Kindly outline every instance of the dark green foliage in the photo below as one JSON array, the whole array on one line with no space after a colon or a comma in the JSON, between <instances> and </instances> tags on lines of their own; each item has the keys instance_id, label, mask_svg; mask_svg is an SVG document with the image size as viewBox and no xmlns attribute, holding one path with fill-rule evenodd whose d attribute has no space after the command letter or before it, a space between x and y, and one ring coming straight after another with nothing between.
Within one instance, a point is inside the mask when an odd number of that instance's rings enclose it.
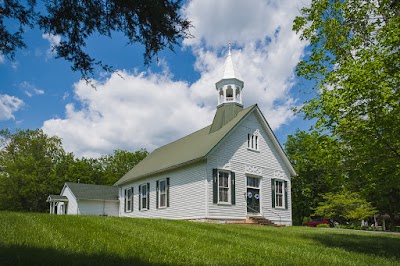
<instances>
[{"instance_id":1,"label":"dark green foliage","mask_svg":"<svg viewBox=\"0 0 400 266\"><path fill-rule=\"evenodd\" d=\"M0 130L0 210L9 210L43 212L47 210L49 206L46 200L49 194L59 194L62 187L65 182L78 182L90 184L105 185L112 185L135 165L145 158L148 153L146 150L142 149L133 153L121 150L116 150L113 154L96 158L74 158L73 153L66 153L62 147L61 140L57 137L49 137L40 129L34 130L20 130L14 133L4 130Z\"/></svg>"},{"instance_id":2,"label":"dark green foliage","mask_svg":"<svg viewBox=\"0 0 400 266\"><path fill-rule=\"evenodd\" d=\"M315 131L309 133L299 130L293 135L289 135L285 147L286 152L290 160L298 175L292 178L292 195L293 223L299 225L303 223L304 218L311 216L315 207L323 200L323 194L330 192L335 192L340 191L344 183L344 172L341 163L341 159L339 147L337 140L329 136L321 134Z\"/></svg>"},{"instance_id":3,"label":"dark green foliage","mask_svg":"<svg viewBox=\"0 0 400 266\"><path fill-rule=\"evenodd\" d=\"M53 193L60 190L60 178L57 173L57 168L61 164L64 157L68 156L64 151L61 145L61 140L56 137L48 137L41 129L21 131L23 130L12 133L6 130L0 131L1 144L0 157L0 209L26 211L45 211L48 207L46 200L49 193Z\"/></svg>"},{"instance_id":4,"label":"dark green foliage","mask_svg":"<svg viewBox=\"0 0 400 266\"><path fill-rule=\"evenodd\" d=\"M400 2L392 0L368 1L361 0L349 1L313 0L310 7L301 9L301 16L295 19L293 29L301 34L301 38L310 41L311 55L298 64L297 74L307 79L313 80L316 97L306 102L301 110L307 118L316 120L316 127L336 137L339 141L343 162L348 178L346 185L351 191L358 191L382 213L390 214L392 222L400 210L400 139L398 135L400 128Z\"/></svg>"},{"instance_id":5,"label":"dark green foliage","mask_svg":"<svg viewBox=\"0 0 400 266\"><path fill-rule=\"evenodd\" d=\"M160 219L145 219L56 215L0 212L0 265L202 265L344 265L397 265L400 258L400 236L379 233L359 232L320 228L251 226L203 223Z\"/></svg>"},{"instance_id":6,"label":"dark green foliage","mask_svg":"<svg viewBox=\"0 0 400 266\"><path fill-rule=\"evenodd\" d=\"M189 21L181 17L180 10L181 0L139 0L131 1L109 0L61 0L39 1L39 8L35 0L23 1L9 0L0 2L0 52L13 60L16 50L26 47L23 37L26 27L38 26L46 34L58 35L62 37L61 43L54 48L58 56L72 63L72 71L80 71L83 78L88 79L94 72L96 65L107 71L112 71L111 67L92 57L84 50L88 37L101 35L111 37L113 33L122 33L127 39L128 45L137 42L145 46L144 60L146 65L160 51L165 48L173 49L174 45L178 45L180 39L190 37L188 30L191 25ZM6 20L12 20L19 26L15 32L12 24L6 24Z\"/></svg>"}]
</instances>

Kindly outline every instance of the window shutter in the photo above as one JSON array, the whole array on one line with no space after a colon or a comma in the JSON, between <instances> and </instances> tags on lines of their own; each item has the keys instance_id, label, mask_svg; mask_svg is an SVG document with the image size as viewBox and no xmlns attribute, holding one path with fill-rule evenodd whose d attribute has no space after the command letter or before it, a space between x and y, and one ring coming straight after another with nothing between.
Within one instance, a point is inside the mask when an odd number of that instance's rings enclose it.
<instances>
[{"instance_id":1,"label":"window shutter","mask_svg":"<svg viewBox=\"0 0 400 266\"><path fill-rule=\"evenodd\" d=\"M287 186L288 182L286 181L284 181L284 185L285 201L285 209L288 209L288 184Z\"/></svg>"},{"instance_id":2,"label":"window shutter","mask_svg":"<svg viewBox=\"0 0 400 266\"><path fill-rule=\"evenodd\" d=\"M124 211L127 212L127 191L125 188L124 193Z\"/></svg>"},{"instance_id":3,"label":"window shutter","mask_svg":"<svg viewBox=\"0 0 400 266\"><path fill-rule=\"evenodd\" d=\"M141 207L142 203L141 196L141 187L139 184L139 190L138 188L139 192L139 196L138 194L139 201L138 208L140 211L142 206Z\"/></svg>"},{"instance_id":4,"label":"window shutter","mask_svg":"<svg viewBox=\"0 0 400 266\"><path fill-rule=\"evenodd\" d=\"M167 197L166 195L167 199L167 207L169 207L169 190L170 178L167 178L166 181L166 187L167 185L166 189Z\"/></svg>"},{"instance_id":5,"label":"window shutter","mask_svg":"<svg viewBox=\"0 0 400 266\"><path fill-rule=\"evenodd\" d=\"M147 183L147 209L149 209L150 205L150 183Z\"/></svg>"},{"instance_id":6,"label":"window shutter","mask_svg":"<svg viewBox=\"0 0 400 266\"><path fill-rule=\"evenodd\" d=\"M131 190L132 190L131 195L131 209L133 213L134 207L133 209L134 205L134 187L132 187Z\"/></svg>"},{"instance_id":7,"label":"window shutter","mask_svg":"<svg viewBox=\"0 0 400 266\"><path fill-rule=\"evenodd\" d=\"M159 206L159 182L157 179L156 184L156 207L158 210Z\"/></svg>"},{"instance_id":8,"label":"window shutter","mask_svg":"<svg viewBox=\"0 0 400 266\"><path fill-rule=\"evenodd\" d=\"M271 179L271 183L272 199L272 208L275 208L275 179Z\"/></svg>"},{"instance_id":9,"label":"window shutter","mask_svg":"<svg viewBox=\"0 0 400 266\"><path fill-rule=\"evenodd\" d=\"M231 204L234 205L235 205L235 173L233 172L231 172Z\"/></svg>"},{"instance_id":10,"label":"window shutter","mask_svg":"<svg viewBox=\"0 0 400 266\"><path fill-rule=\"evenodd\" d=\"M217 173L218 173L217 169L213 169L213 202L214 204L218 203L218 186Z\"/></svg>"}]
</instances>

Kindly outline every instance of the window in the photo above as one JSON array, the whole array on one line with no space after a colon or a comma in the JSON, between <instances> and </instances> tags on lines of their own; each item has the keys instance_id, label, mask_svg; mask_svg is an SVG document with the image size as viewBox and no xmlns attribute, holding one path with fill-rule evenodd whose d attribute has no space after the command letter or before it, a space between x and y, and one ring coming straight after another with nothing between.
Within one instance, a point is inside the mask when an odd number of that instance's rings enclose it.
<instances>
[{"instance_id":1,"label":"window","mask_svg":"<svg viewBox=\"0 0 400 266\"><path fill-rule=\"evenodd\" d=\"M258 178L247 176L247 187L255 188L259 188L260 183L260 179Z\"/></svg>"},{"instance_id":2,"label":"window","mask_svg":"<svg viewBox=\"0 0 400 266\"><path fill-rule=\"evenodd\" d=\"M157 198L156 200L157 204L157 208L162 208L169 207L169 178L165 178L167 179L159 180L156 183L156 187L157 195L156 193Z\"/></svg>"},{"instance_id":3,"label":"window","mask_svg":"<svg viewBox=\"0 0 400 266\"><path fill-rule=\"evenodd\" d=\"M229 182L229 173L220 171L218 177L218 202L227 203L229 203L229 188L230 190Z\"/></svg>"},{"instance_id":4,"label":"window","mask_svg":"<svg viewBox=\"0 0 400 266\"><path fill-rule=\"evenodd\" d=\"M248 134L248 138L247 143L248 149L257 150L259 150L259 139L258 134Z\"/></svg>"},{"instance_id":5,"label":"window","mask_svg":"<svg viewBox=\"0 0 400 266\"><path fill-rule=\"evenodd\" d=\"M149 198L150 184L148 183L139 186L139 210L145 210L149 209Z\"/></svg>"},{"instance_id":6,"label":"window","mask_svg":"<svg viewBox=\"0 0 400 266\"><path fill-rule=\"evenodd\" d=\"M235 203L235 173L231 171L223 170L213 169L213 203L218 204L230 204L234 205Z\"/></svg>"},{"instance_id":7,"label":"window","mask_svg":"<svg viewBox=\"0 0 400 266\"><path fill-rule=\"evenodd\" d=\"M290 192L288 194L288 181L279 180L275 179L271 179L272 199L272 207L275 208L281 208L288 209L289 207L289 203L288 199Z\"/></svg>"},{"instance_id":8,"label":"window","mask_svg":"<svg viewBox=\"0 0 400 266\"><path fill-rule=\"evenodd\" d=\"M275 191L276 189L275 196L275 206L281 208L285 207L284 206L284 185L283 181L280 181L276 180L275 183Z\"/></svg>"},{"instance_id":9,"label":"window","mask_svg":"<svg viewBox=\"0 0 400 266\"><path fill-rule=\"evenodd\" d=\"M133 187L125 189L125 212L132 212L133 210Z\"/></svg>"}]
</instances>

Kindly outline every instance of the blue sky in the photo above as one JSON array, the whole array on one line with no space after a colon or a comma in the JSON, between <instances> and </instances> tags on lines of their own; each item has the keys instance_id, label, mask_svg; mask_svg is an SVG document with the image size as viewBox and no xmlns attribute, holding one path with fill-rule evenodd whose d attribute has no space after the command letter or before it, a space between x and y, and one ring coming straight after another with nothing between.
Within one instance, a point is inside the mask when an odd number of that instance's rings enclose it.
<instances>
[{"instance_id":1,"label":"blue sky","mask_svg":"<svg viewBox=\"0 0 400 266\"><path fill-rule=\"evenodd\" d=\"M18 51L14 63L0 54L0 128L18 129L42 128L47 134L61 136L65 149L78 155L92 157L110 153L116 149L135 150L146 147L149 151L210 124L216 109L217 99L215 84L222 76L228 41L232 43L232 59L244 82L243 99L245 107L257 103L283 146L288 134L293 134L297 128L308 129L310 123L295 115L291 109L302 104L306 96L300 90L300 80L294 75L294 69L299 60L304 56L307 43L300 41L297 35L291 30L294 17L305 2L288 0L276 1L254 0L249 1L229 0L192 0L186 2L182 11L194 25L191 31L195 38L183 41L181 47L176 47L175 53L167 50L160 53L158 61L154 59L150 67L143 66L143 45L126 45L127 41L123 35L115 34L110 38L94 36L89 39L87 49L91 55L114 67L120 75L98 72L95 77L96 91L80 79L80 74L72 72L69 63L61 59L55 59L50 47L58 42L63 36L48 36L36 29L29 30L24 37L29 48Z\"/></svg>"}]
</instances>

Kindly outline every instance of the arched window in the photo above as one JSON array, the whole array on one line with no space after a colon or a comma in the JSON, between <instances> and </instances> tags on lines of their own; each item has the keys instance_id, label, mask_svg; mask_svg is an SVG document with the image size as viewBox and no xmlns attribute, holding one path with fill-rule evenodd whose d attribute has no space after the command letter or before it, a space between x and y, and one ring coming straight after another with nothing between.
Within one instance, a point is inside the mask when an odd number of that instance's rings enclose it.
<instances>
[{"instance_id":1,"label":"arched window","mask_svg":"<svg viewBox=\"0 0 400 266\"><path fill-rule=\"evenodd\" d=\"M236 87L236 101L240 102L240 91L239 87Z\"/></svg>"},{"instance_id":2,"label":"arched window","mask_svg":"<svg viewBox=\"0 0 400 266\"><path fill-rule=\"evenodd\" d=\"M227 102L232 101L233 101L233 90L231 86L228 86L227 90L226 91L226 100Z\"/></svg>"},{"instance_id":3,"label":"arched window","mask_svg":"<svg viewBox=\"0 0 400 266\"><path fill-rule=\"evenodd\" d=\"M223 89L221 87L219 90L219 103L223 103L224 101Z\"/></svg>"}]
</instances>

